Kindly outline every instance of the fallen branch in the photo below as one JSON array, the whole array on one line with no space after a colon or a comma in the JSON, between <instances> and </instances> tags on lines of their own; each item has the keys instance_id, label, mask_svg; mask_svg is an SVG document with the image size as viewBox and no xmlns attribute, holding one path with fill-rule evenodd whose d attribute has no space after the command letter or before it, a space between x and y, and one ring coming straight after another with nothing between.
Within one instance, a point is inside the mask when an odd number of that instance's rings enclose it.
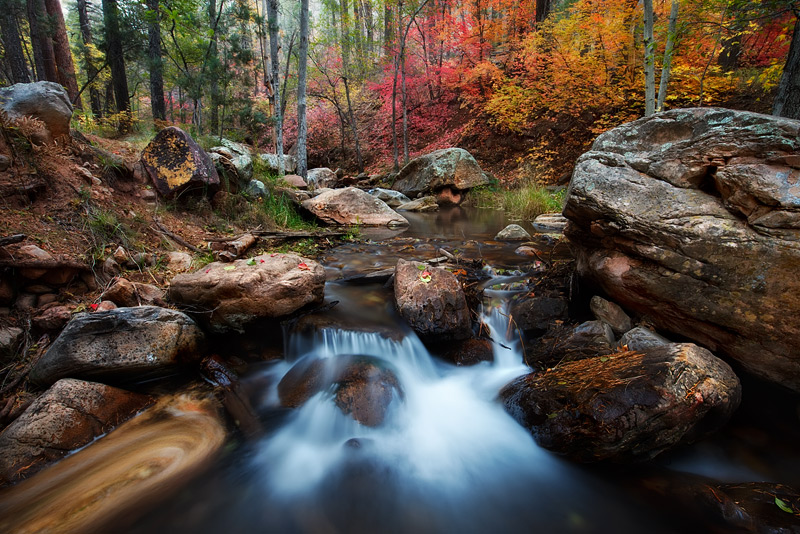
<instances>
[{"instance_id":1,"label":"fallen branch","mask_svg":"<svg viewBox=\"0 0 800 534\"><path fill-rule=\"evenodd\" d=\"M232 261L240 257L250 248L256 243L257 239L253 234L244 234L241 238L230 241L214 242L210 243L210 247L214 252L216 258L225 261Z\"/></svg>"},{"instance_id":2,"label":"fallen branch","mask_svg":"<svg viewBox=\"0 0 800 534\"><path fill-rule=\"evenodd\" d=\"M154 220L155 227L150 227L154 230L166 236L182 246L197 253L204 253L203 250L189 243L178 235L172 232L162 224L158 218L154 217L153 222Z\"/></svg>"},{"instance_id":3,"label":"fallen branch","mask_svg":"<svg viewBox=\"0 0 800 534\"><path fill-rule=\"evenodd\" d=\"M0 238L0 247L2 247L13 244L18 243L24 240L27 236L24 234L17 234L13 235Z\"/></svg>"}]
</instances>

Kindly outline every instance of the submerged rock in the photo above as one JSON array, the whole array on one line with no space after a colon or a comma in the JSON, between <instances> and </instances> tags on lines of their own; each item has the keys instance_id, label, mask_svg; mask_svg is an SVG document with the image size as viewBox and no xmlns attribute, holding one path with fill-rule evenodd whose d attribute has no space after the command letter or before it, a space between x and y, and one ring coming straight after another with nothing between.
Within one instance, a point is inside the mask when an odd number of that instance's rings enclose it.
<instances>
[{"instance_id":1,"label":"submerged rock","mask_svg":"<svg viewBox=\"0 0 800 534\"><path fill-rule=\"evenodd\" d=\"M503 241L522 241L529 240L531 237L527 231L519 225L515 224L510 224L497 233L494 240Z\"/></svg>"},{"instance_id":2,"label":"submerged rock","mask_svg":"<svg viewBox=\"0 0 800 534\"><path fill-rule=\"evenodd\" d=\"M728 365L708 351L693 344L674 344L636 352L632 351L608 354L560 364L554 368L520 377L502 389L500 397L507 411L531 432L540 446L581 462L608 460L620 462L646 460L680 443L694 440L721 427L738 406L741 396L739 380Z\"/></svg>"},{"instance_id":3,"label":"submerged rock","mask_svg":"<svg viewBox=\"0 0 800 534\"><path fill-rule=\"evenodd\" d=\"M98 436L107 432L153 401L152 397L132 393L102 384L71 379L62 379L57 382L32 404L0 434L0 449L4 450L0 458L0 484L6 484L29 476L74 450L85 445Z\"/></svg>"},{"instance_id":4,"label":"submerged rock","mask_svg":"<svg viewBox=\"0 0 800 534\"><path fill-rule=\"evenodd\" d=\"M363 191L353 187L329 190L301 203L303 207L327 224L344 225L387 226L405 226L409 224L407 220L390 208L383 202Z\"/></svg>"},{"instance_id":5,"label":"submerged rock","mask_svg":"<svg viewBox=\"0 0 800 534\"><path fill-rule=\"evenodd\" d=\"M181 274L172 279L168 293L170 300L185 308L214 332L243 331L246 324L260 318L274 318L287 316L308 305L317 304L323 302L325 277L324 268L317 262L292 254L265 254L246 260L236 260L230 263L214 262L193 273Z\"/></svg>"},{"instance_id":6,"label":"submerged rock","mask_svg":"<svg viewBox=\"0 0 800 534\"><path fill-rule=\"evenodd\" d=\"M436 198L432 196L427 196L401 204L396 209L399 211L424 212L437 211L439 208Z\"/></svg>"},{"instance_id":7,"label":"submerged rock","mask_svg":"<svg viewBox=\"0 0 800 534\"><path fill-rule=\"evenodd\" d=\"M313 396L333 386L333 401L342 412L364 425L373 427L381 425L394 398L403 396L401 388L395 374L387 366L386 362L377 358L365 356L337 355L326 359L306 358L298 361L280 381L277 388L280 401L283 406L295 408L301 406Z\"/></svg>"},{"instance_id":8,"label":"submerged rock","mask_svg":"<svg viewBox=\"0 0 800 534\"><path fill-rule=\"evenodd\" d=\"M140 376L158 375L181 363L201 360L202 352L203 333L194 321L186 315L178 311L152 306L137 306L92 313L82 313L75 315L44 355L39 359L31 370L30 377L35 383L50 384L61 378L68 377L76 378L131 379Z\"/></svg>"},{"instance_id":9,"label":"submerged rock","mask_svg":"<svg viewBox=\"0 0 800 534\"><path fill-rule=\"evenodd\" d=\"M563 231L568 221L561 213L546 213L538 216L530 223L536 232L545 233L559 233Z\"/></svg>"},{"instance_id":10,"label":"submerged rock","mask_svg":"<svg viewBox=\"0 0 800 534\"><path fill-rule=\"evenodd\" d=\"M208 154L185 132L177 127L171 126L161 130L142 152L141 161L155 188L163 197L170 198L189 190L201 191L211 197L219 189L220 179L215 167Z\"/></svg>"},{"instance_id":11,"label":"submerged rock","mask_svg":"<svg viewBox=\"0 0 800 534\"><path fill-rule=\"evenodd\" d=\"M400 314L423 340L432 342L467 339L471 334L471 323L470 314L463 288L454 274L444 269L431 267L419 262L399 259L396 266L394 288L395 303Z\"/></svg>"},{"instance_id":12,"label":"submerged rock","mask_svg":"<svg viewBox=\"0 0 800 534\"><path fill-rule=\"evenodd\" d=\"M796 349L800 326L800 281L795 270L800 263L800 170L796 156L800 151L800 121L740 111L704 108L674 110L644 118L603 133L576 164L563 214L571 221L565 231L576 254L578 271L598 282L607 295L627 309L650 317L658 329L679 334L736 359L747 371L800 392L800 353Z\"/></svg>"}]
</instances>

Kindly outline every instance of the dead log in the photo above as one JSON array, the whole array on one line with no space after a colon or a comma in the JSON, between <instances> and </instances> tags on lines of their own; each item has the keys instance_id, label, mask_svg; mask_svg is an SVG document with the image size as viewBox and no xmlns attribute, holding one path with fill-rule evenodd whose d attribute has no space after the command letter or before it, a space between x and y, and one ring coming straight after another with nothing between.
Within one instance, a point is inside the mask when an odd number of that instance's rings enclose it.
<instances>
[{"instance_id":1,"label":"dead log","mask_svg":"<svg viewBox=\"0 0 800 534\"><path fill-rule=\"evenodd\" d=\"M28 237L24 234L14 234L16 235L7 236L0 238L0 248L8 245L19 243Z\"/></svg>"},{"instance_id":2,"label":"dead log","mask_svg":"<svg viewBox=\"0 0 800 534\"><path fill-rule=\"evenodd\" d=\"M240 257L257 242L257 238L251 234L245 234L238 239L230 241L219 241L209 243L211 249L214 253L215 258L222 261L232 261Z\"/></svg>"}]
</instances>

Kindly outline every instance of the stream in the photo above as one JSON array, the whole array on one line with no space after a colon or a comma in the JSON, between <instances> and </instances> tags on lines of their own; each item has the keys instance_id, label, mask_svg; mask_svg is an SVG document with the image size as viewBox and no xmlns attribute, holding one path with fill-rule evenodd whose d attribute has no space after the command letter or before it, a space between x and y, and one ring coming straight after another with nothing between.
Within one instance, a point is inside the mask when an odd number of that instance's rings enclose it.
<instances>
[{"instance_id":1,"label":"stream","mask_svg":"<svg viewBox=\"0 0 800 534\"><path fill-rule=\"evenodd\" d=\"M240 381L264 429L256 438L230 437L215 463L181 489L165 497L143 517L120 518L120 532L145 533L398 533L661 533L710 532L681 510L679 499L659 498L652 488L676 487L702 476L729 482L768 481L800 486L798 399L744 379L744 403L732 422L712 439L659 456L655 461L631 466L584 466L570 463L538 447L529 433L508 416L496 398L499 388L530 369L524 364L519 334L509 326L503 303L515 292L502 285L537 267L531 258L513 253L518 244L493 242L492 238L507 222L501 211L455 209L429 214L409 214L411 226L403 232L363 230L365 241L336 247L320 258L328 275L325 303L337 303L277 332L268 328L251 330L244 338L225 340L229 354L271 360L249 364ZM391 288L361 275L394 267L398 258L431 260L441 247L466 260L479 259L491 266L482 316L493 340L494 361L461 368L432 355L395 313ZM338 409L330 388L315 394L298 409L282 408L276 386L297 361L330 360L353 355L366 357L393 372L400 386L390 401L383 425L373 428L361 425Z\"/></svg>"}]
</instances>

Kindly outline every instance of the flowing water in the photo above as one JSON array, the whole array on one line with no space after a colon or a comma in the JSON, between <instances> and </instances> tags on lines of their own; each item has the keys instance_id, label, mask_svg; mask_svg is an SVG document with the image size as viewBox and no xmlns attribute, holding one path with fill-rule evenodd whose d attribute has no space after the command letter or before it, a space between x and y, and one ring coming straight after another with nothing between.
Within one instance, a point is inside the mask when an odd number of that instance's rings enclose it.
<instances>
[{"instance_id":1,"label":"flowing water","mask_svg":"<svg viewBox=\"0 0 800 534\"><path fill-rule=\"evenodd\" d=\"M402 234L365 235L379 241L348 245L332 250L322 259L327 271L326 302L339 304L286 327L279 360L249 365L241 384L264 428L255 438L235 437L228 442L216 464L142 517L123 522L125 532L137 533L371 533L634 533L687 532L679 511L631 490L632 482L665 468L735 480L800 481L800 463L790 443L761 442L758 462L740 452L759 448L751 440L760 434L747 422L715 441L665 456L660 462L630 468L582 467L562 460L538 447L528 432L507 415L496 399L499 389L515 377L530 371L524 364L518 334L510 327L502 306L520 273L537 269L534 261L514 254L514 245L492 242L492 237L506 222L500 212L468 212L462 209L412 216L412 227ZM493 339L494 361L461 368L433 356L395 314L391 291L380 282L352 277L393 267L398 258L431 260L443 248L466 260L481 259L502 273L491 281L483 317ZM333 389L322 390L297 409L281 408L276 385L296 362L318 360L332 362L355 355L367 358L394 373L399 384L381 426L373 428L359 424L336 407ZM255 354L272 354L277 350L274 334L265 330L250 333L245 345ZM241 347L239 338L226 341L231 356ZM786 436L796 435L796 428L778 430ZM781 412L789 428L797 422ZM794 396L784 407L791 415Z\"/></svg>"}]
</instances>

